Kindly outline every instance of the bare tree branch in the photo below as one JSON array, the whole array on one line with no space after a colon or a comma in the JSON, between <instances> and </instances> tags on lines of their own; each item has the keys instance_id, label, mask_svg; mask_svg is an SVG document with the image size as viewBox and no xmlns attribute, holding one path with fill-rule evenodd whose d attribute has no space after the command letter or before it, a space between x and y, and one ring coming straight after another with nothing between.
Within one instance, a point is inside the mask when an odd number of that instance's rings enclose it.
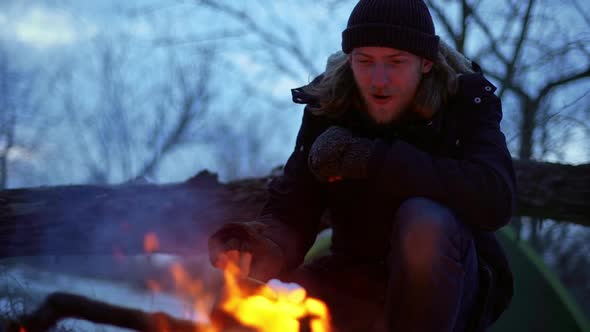
<instances>
[{"instance_id":1,"label":"bare tree branch","mask_svg":"<svg viewBox=\"0 0 590 332\"><path fill-rule=\"evenodd\" d=\"M167 154L180 144L197 116L204 113L209 106L208 86L211 78L211 69L210 64L207 59L212 58L212 50L208 50L202 52L202 58L205 60L201 62L197 71L197 86L193 86L187 82L186 72L182 69L178 67L176 71L180 89L182 94L182 100L180 106L180 112L175 121L174 127L170 129L161 146L154 147L154 151L150 159L145 163L143 167L138 173L136 177L142 177L152 173Z\"/></svg>"},{"instance_id":2,"label":"bare tree branch","mask_svg":"<svg viewBox=\"0 0 590 332\"><path fill-rule=\"evenodd\" d=\"M203 36L195 36L185 37L181 39L177 37L160 37L152 39L151 42L154 46L159 47L165 47L174 46L195 44L212 42L217 41L242 37L246 36L248 33L243 30L230 31L223 29L225 30L210 32Z\"/></svg>"},{"instance_id":3,"label":"bare tree branch","mask_svg":"<svg viewBox=\"0 0 590 332\"><path fill-rule=\"evenodd\" d=\"M590 13L587 13L582 6L579 1L580 0L572 0L574 6L576 10L582 17L585 21L588 26L590 26Z\"/></svg>"},{"instance_id":4,"label":"bare tree branch","mask_svg":"<svg viewBox=\"0 0 590 332\"><path fill-rule=\"evenodd\" d=\"M460 39L457 32L455 32L453 28L450 20L448 15L447 15L442 8L436 5L435 1L427 0L428 7L436 14L445 29L452 39L455 49L460 45Z\"/></svg>"},{"instance_id":5,"label":"bare tree branch","mask_svg":"<svg viewBox=\"0 0 590 332\"><path fill-rule=\"evenodd\" d=\"M528 36L531 19L531 14L536 0L529 0L523 18L522 25L517 42L516 41L515 49L513 53L506 69L506 74L501 83L500 91L498 91L498 95L501 99L506 89L505 87L509 85L512 81L515 74L516 65L520 58L521 53L524 43Z\"/></svg>"},{"instance_id":6,"label":"bare tree branch","mask_svg":"<svg viewBox=\"0 0 590 332\"><path fill-rule=\"evenodd\" d=\"M254 19L244 11L238 10L219 1L205 0L199 0L199 3L232 17L246 26L248 30L253 32L262 38L262 40L272 46L274 46L284 50L293 56L296 61L310 72L315 73L319 73L319 69L315 65L307 56L303 54L301 46L289 38L285 39L280 37L259 25L255 19Z\"/></svg>"},{"instance_id":7,"label":"bare tree branch","mask_svg":"<svg viewBox=\"0 0 590 332\"><path fill-rule=\"evenodd\" d=\"M506 67L509 63L507 58L501 53L499 48L498 41L494 38L489 26L484 22L478 12L472 10L472 16L474 20L483 31L490 42L489 46L485 50L491 50Z\"/></svg>"},{"instance_id":8,"label":"bare tree branch","mask_svg":"<svg viewBox=\"0 0 590 332\"><path fill-rule=\"evenodd\" d=\"M588 67L581 71L561 77L561 78L554 80L548 83L542 87L537 95L536 99L539 100L543 98L549 94L553 89L578 80L590 78L590 65Z\"/></svg>"}]
</instances>

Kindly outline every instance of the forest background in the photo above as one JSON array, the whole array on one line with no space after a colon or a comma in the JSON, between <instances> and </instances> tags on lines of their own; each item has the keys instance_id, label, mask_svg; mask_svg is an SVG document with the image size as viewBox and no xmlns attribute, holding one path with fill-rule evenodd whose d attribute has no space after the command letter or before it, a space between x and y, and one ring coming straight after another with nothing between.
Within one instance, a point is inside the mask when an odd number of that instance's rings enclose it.
<instances>
[{"instance_id":1,"label":"forest background","mask_svg":"<svg viewBox=\"0 0 590 332\"><path fill-rule=\"evenodd\" d=\"M284 163L291 152L302 114L302 107L291 102L290 89L306 84L323 70L328 55L340 49L340 34L356 0L240 1L220 0L158 1L78 1L70 0L34 1L3 0L0 4L0 189L71 184L117 184L140 178L155 183L181 182L205 168L215 173L224 181L268 175L271 170ZM440 37L483 67L484 73L498 88L497 94L502 98L504 111L502 126L513 158L574 164L590 163L590 3L580 0L449 0L428 2ZM518 218L512 224L522 239L530 243L562 280L589 317L590 308L590 228L538 218ZM59 284L55 276L7 264L0 272L4 294L43 292L21 283L29 277L43 278ZM50 270L64 272L63 264Z\"/></svg>"}]
</instances>

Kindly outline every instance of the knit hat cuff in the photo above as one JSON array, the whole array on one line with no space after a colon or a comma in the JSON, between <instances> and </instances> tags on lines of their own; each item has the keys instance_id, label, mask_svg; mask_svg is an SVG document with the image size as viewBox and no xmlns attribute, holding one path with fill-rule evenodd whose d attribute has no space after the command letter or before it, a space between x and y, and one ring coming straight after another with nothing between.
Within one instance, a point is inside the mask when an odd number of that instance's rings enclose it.
<instances>
[{"instance_id":1,"label":"knit hat cuff","mask_svg":"<svg viewBox=\"0 0 590 332\"><path fill-rule=\"evenodd\" d=\"M439 37L435 35L427 34L417 30L405 27L395 25L376 23L353 26L349 27L342 32L342 49L344 53L350 53L353 48L365 46L377 46L394 48L406 51L426 58L430 60L435 60L438 51Z\"/></svg>"}]
</instances>

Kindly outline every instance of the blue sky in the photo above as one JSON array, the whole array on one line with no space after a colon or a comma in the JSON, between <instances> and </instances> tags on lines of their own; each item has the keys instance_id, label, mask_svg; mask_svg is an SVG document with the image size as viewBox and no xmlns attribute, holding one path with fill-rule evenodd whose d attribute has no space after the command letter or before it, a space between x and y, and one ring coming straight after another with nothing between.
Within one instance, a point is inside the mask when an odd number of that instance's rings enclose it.
<instances>
[{"instance_id":1,"label":"blue sky","mask_svg":"<svg viewBox=\"0 0 590 332\"><path fill-rule=\"evenodd\" d=\"M105 38L116 43L121 40L130 43L128 54L137 58L136 65L140 64L147 52L152 55L158 52L159 48L153 46L153 40L171 36L179 40L196 40L223 32L242 32L236 24L229 21L220 21L189 2L133 1L120 2L116 1L7 1L0 5L0 35L9 51L11 64L24 69L40 67L49 74L56 66L71 63L86 67L78 76L88 79L91 75L94 48L97 39ZM263 49L243 51L244 42L237 42L235 38L225 38L213 43L220 51L221 63L216 63L218 83L211 84L224 87L215 103L215 109L226 109L234 107L239 101L240 80L245 79L254 82L259 96L272 99L278 110L269 110L268 105L259 100L250 99L240 106L249 108L233 114L216 114L218 119L226 118L234 123L233 127L247 126L255 122L268 129L262 150L266 160L265 165L242 165L234 176L253 176L266 174L273 168L285 161L291 149L301 116L301 106L290 103L290 89L303 85L319 73L301 70L285 56L286 66L294 67L290 75L269 72L265 62L269 53ZM301 21L296 27L306 45L301 48L313 49L311 58L317 71L322 69L327 56L339 47L339 26L330 24L332 32L321 39L313 38L316 32L305 25L310 18L333 22L326 10L321 8L297 15L291 15L299 4L292 2L279 5L276 11L286 13L285 19ZM217 145L179 151L172 159L164 162L164 168L157 177L159 181L172 181L181 180L192 175L199 169L206 168L221 172L220 161L210 157L212 150L225 148ZM188 43L173 46L181 56L190 60L191 47L198 47L200 43ZM143 68L158 67L157 63L143 62ZM238 114L244 114L248 121L235 121ZM87 88L88 100L93 99L91 88ZM341 14L340 24L345 25L345 14ZM256 18L262 21L272 19L261 15ZM142 77L138 76L136 84L141 84ZM236 128L247 133L249 128ZM256 12L256 5L248 9ZM155 78L155 73L150 71L150 77ZM73 175L78 172L63 171ZM246 33L244 39L252 38ZM180 170L179 165L187 165ZM345 8L342 13L351 10ZM260 117L260 121L251 118Z\"/></svg>"}]
</instances>

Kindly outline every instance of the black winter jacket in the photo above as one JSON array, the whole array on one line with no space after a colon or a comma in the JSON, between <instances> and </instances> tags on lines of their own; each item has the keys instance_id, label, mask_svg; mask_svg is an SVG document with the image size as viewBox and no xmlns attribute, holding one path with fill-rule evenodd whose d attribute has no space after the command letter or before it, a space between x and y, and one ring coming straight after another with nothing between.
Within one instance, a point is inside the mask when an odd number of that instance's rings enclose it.
<instances>
[{"instance_id":1,"label":"black winter jacket","mask_svg":"<svg viewBox=\"0 0 590 332\"><path fill-rule=\"evenodd\" d=\"M337 254L343 254L363 260L383 260L387 252L394 213L405 199L418 196L432 199L449 207L474 231L477 254L495 270L501 289L500 299L496 306L497 316L507 306L512 295L512 275L505 256L493 233L509 222L514 207L516 186L512 162L500 124L502 109L500 99L494 95L495 87L479 72L459 76L459 92L429 120L411 117L393 126L375 126L361 113L352 109L335 119L312 114L306 106L294 150L285 166L283 175L272 181L269 187L269 199L262 211L260 220L269 226L264 235L280 246L286 259L284 270L289 271L300 265L307 251L313 243L323 214L328 210L333 230L332 251ZM345 179L338 182L325 184L317 181L309 171L307 161L310 148L318 136L332 124L347 128L357 135L377 140L369 164L369 178L360 180ZM312 103L300 87L293 90L294 101L300 103Z\"/></svg>"}]
</instances>

